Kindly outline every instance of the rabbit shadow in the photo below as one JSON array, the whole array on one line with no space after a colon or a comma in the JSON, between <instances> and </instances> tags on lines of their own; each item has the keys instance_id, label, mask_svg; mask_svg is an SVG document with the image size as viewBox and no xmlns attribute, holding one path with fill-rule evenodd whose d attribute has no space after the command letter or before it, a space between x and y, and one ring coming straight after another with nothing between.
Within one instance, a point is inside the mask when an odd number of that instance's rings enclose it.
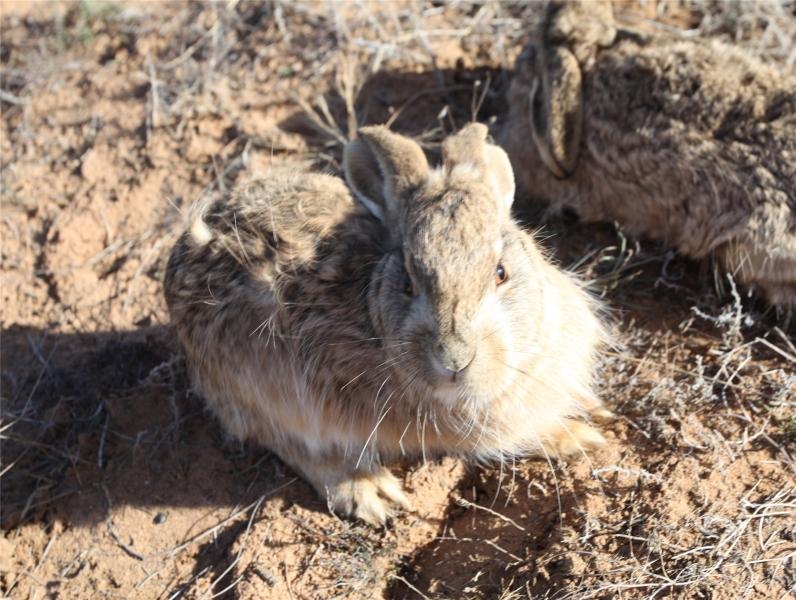
<instances>
[{"instance_id":1,"label":"rabbit shadow","mask_svg":"<svg viewBox=\"0 0 796 600\"><path fill-rule=\"evenodd\" d=\"M448 134L475 120L487 123L495 123L507 110L506 95L510 81L511 71L505 69L484 67L472 69L460 65L454 68L418 72L384 70L363 78L353 99L353 105L346 102L347 91L336 86L321 92L311 106L298 109L279 124L280 129L303 136L310 150L314 152L320 165L341 172L342 142L355 136L355 127L374 124L388 124L392 130L415 138L433 159L437 159L439 142Z\"/></svg>"},{"instance_id":2,"label":"rabbit shadow","mask_svg":"<svg viewBox=\"0 0 796 600\"><path fill-rule=\"evenodd\" d=\"M567 537L583 530L588 514L589 498L603 493L597 480L571 471L568 465L547 463L544 459L527 459L503 471L496 469L484 470L471 467L460 481L445 515L443 523L434 539L414 552L392 580L386 596L394 600L407 600L418 597L441 598L476 597L493 598L503 597L511 589L518 586L530 597L541 597L564 586L573 569L572 556L562 551L552 563L549 557L565 546ZM612 494L620 495L628 492L635 484L628 483L612 487Z\"/></svg>"},{"instance_id":3,"label":"rabbit shadow","mask_svg":"<svg viewBox=\"0 0 796 600\"><path fill-rule=\"evenodd\" d=\"M172 331L164 326L144 326L134 331L56 334L28 327L12 326L2 331L3 447L3 464L10 465L2 477L2 527L7 530L28 522L49 524L59 521L70 526L89 526L109 519L113 507L132 507L146 514L154 527L169 528L169 508L238 506L250 503L264 495L277 496L288 506L295 503L319 511L326 510L325 504L271 453L262 448L242 444L227 437L190 388L184 363Z\"/></svg>"}]
</instances>

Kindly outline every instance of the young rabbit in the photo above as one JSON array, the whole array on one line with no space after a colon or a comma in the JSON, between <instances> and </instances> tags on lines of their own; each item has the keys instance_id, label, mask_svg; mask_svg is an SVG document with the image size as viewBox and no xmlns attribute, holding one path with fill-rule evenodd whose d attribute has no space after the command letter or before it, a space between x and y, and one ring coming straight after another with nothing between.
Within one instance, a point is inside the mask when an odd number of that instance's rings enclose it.
<instances>
[{"instance_id":1,"label":"young rabbit","mask_svg":"<svg viewBox=\"0 0 796 600\"><path fill-rule=\"evenodd\" d=\"M333 510L382 525L395 505L408 507L399 482L382 464L400 455L423 456L453 453L481 461L528 453L568 454L602 442L601 434L576 418L605 412L591 390L591 378L595 349L603 334L588 297L570 276L549 264L535 243L510 217L515 184L507 155L486 141L487 127L472 123L443 143L443 165L432 169L419 145L380 126L364 127L345 149L345 174L358 203L341 180L327 175L275 169L238 188L228 198L201 209L171 253L164 287L173 324L184 346L194 383L229 433L267 445L325 496Z\"/></svg>"},{"instance_id":2,"label":"young rabbit","mask_svg":"<svg viewBox=\"0 0 796 600\"><path fill-rule=\"evenodd\" d=\"M725 269L744 283L760 288L773 303L796 307L796 78L718 41L685 40L665 34L650 35L616 27L609 2L550 2L540 29L518 59L509 97L509 118L497 136L510 155L521 185L531 195L573 208L583 219L616 221L631 232L664 240L688 256L699 258L714 252Z\"/></svg>"}]
</instances>

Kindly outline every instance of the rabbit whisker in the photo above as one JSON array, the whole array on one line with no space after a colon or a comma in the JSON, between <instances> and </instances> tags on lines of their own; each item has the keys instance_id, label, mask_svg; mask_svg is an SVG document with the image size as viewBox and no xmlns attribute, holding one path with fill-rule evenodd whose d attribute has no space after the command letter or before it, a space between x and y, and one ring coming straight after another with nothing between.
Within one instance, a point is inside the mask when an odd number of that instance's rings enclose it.
<instances>
[{"instance_id":1,"label":"rabbit whisker","mask_svg":"<svg viewBox=\"0 0 796 600\"><path fill-rule=\"evenodd\" d=\"M491 502L489 508L492 509L496 503L500 493L501 485L503 480L504 474L504 466L505 454L502 450L499 453L499 465L498 482ZM499 442L498 447L503 447Z\"/></svg>"},{"instance_id":2,"label":"rabbit whisker","mask_svg":"<svg viewBox=\"0 0 796 600\"><path fill-rule=\"evenodd\" d=\"M531 429L539 447L550 469L553 479L556 495L559 518L559 523L563 526L563 509L562 504L559 484L554 466L548 452L535 430Z\"/></svg>"},{"instance_id":3,"label":"rabbit whisker","mask_svg":"<svg viewBox=\"0 0 796 600\"><path fill-rule=\"evenodd\" d=\"M584 458L588 464L591 472L593 473L595 469L594 465L589 456L576 437L566 425L564 421L557 416L557 420L561 426L575 443L577 446L581 454ZM600 479L595 478L599 487L602 492L603 488L599 480Z\"/></svg>"},{"instance_id":4,"label":"rabbit whisker","mask_svg":"<svg viewBox=\"0 0 796 600\"><path fill-rule=\"evenodd\" d=\"M384 387L387 383L391 377L389 373L378 389L374 398L373 404L374 412L375 414L376 410L376 405L378 401L378 399Z\"/></svg>"},{"instance_id":5,"label":"rabbit whisker","mask_svg":"<svg viewBox=\"0 0 796 600\"><path fill-rule=\"evenodd\" d=\"M406 451L403 445L403 440L408 430L411 425L411 421L407 421L407 423L398 441L398 445L400 449L402 457L406 455Z\"/></svg>"},{"instance_id":6,"label":"rabbit whisker","mask_svg":"<svg viewBox=\"0 0 796 600\"><path fill-rule=\"evenodd\" d=\"M395 362L399 360L402 356L408 353L408 351L405 351L397 356L389 359L381 363L375 367L366 369L354 377L341 387L339 391L343 392L342 391L357 380L370 371L378 369L386 365L388 366L384 368L389 368L390 364Z\"/></svg>"},{"instance_id":7,"label":"rabbit whisker","mask_svg":"<svg viewBox=\"0 0 796 600\"><path fill-rule=\"evenodd\" d=\"M516 464L516 456L512 454L511 459L512 464L511 467L511 479L509 489L506 500L503 507L508 507L510 501L513 495L516 485L516 475L517 471Z\"/></svg>"},{"instance_id":8,"label":"rabbit whisker","mask_svg":"<svg viewBox=\"0 0 796 600\"><path fill-rule=\"evenodd\" d=\"M374 336L374 337L365 338L356 340L352 340L341 342L330 342L325 345L330 346L340 346L352 344L364 343L374 341L383 341L396 342L399 344L406 344L411 343L411 341L398 338L390 338Z\"/></svg>"},{"instance_id":9,"label":"rabbit whisker","mask_svg":"<svg viewBox=\"0 0 796 600\"><path fill-rule=\"evenodd\" d=\"M423 414L423 421L422 428L420 432L421 452L423 463L427 462L427 458L425 442L425 432L427 421L427 412L421 411L417 415Z\"/></svg>"},{"instance_id":10,"label":"rabbit whisker","mask_svg":"<svg viewBox=\"0 0 796 600\"><path fill-rule=\"evenodd\" d=\"M364 455L371 441L374 437L379 426L392 408L392 405L386 407L386 410L382 410L378 419L365 442L355 466L355 469L358 469ZM382 407L382 409L386 406L393 394L390 394Z\"/></svg>"}]
</instances>

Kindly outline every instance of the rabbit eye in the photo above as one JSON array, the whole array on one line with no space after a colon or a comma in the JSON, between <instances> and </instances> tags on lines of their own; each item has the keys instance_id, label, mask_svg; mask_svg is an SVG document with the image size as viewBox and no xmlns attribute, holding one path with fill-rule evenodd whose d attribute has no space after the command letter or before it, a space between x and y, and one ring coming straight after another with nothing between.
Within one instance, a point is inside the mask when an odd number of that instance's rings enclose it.
<instances>
[{"instance_id":1,"label":"rabbit eye","mask_svg":"<svg viewBox=\"0 0 796 600\"><path fill-rule=\"evenodd\" d=\"M508 272L503 264L499 263L496 268L495 273L495 281L498 286L504 283L508 280L509 276Z\"/></svg>"},{"instance_id":2,"label":"rabbit eye","mask_svg":"<svg viewBox=\"0 0 796 600\"><path fill-rule=\"evenodd\" d=\"M411 277L408 272L404 271L401 284L401 289L404 294L411 297L415 295L415 289L413 281Z\"/></svg>"}]
</instances>

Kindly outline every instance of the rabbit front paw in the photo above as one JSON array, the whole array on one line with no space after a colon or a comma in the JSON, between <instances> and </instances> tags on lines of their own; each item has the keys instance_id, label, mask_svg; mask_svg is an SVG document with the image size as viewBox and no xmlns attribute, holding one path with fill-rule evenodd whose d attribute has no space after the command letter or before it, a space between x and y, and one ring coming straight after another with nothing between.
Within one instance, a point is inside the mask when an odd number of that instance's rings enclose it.
<instances>
[{"instance_id":1,"label":"rabbit front paw","mask_svg":"<svg viewBox=\"0 0 796 600\"><path fill-rule=\"evenodd\" d=\"M334 512L343 516L359 519L375 527L381 527L394 515L396 506L402 509L407 509L411 506L403 491L402 486L398 479L384 467L380 467L374 472L358 472L332 486L327 486L328 499L330 507Z\"/></svg>"},{"instance_id":2,"label":"rabbit front paw","mask_svg":"<svg viewBox=\"0 0 796 600\"><path fill-rule=\"evenodd\" d=\"M587 450L605 445L606 441L600 432L586 423L572 419L564 419L558 429L554 431L545 444L546 450L555 456L562 458L582 454ZM610 412L606 411L607 416L612 416Z\"/></svg>"}]
</instances>

